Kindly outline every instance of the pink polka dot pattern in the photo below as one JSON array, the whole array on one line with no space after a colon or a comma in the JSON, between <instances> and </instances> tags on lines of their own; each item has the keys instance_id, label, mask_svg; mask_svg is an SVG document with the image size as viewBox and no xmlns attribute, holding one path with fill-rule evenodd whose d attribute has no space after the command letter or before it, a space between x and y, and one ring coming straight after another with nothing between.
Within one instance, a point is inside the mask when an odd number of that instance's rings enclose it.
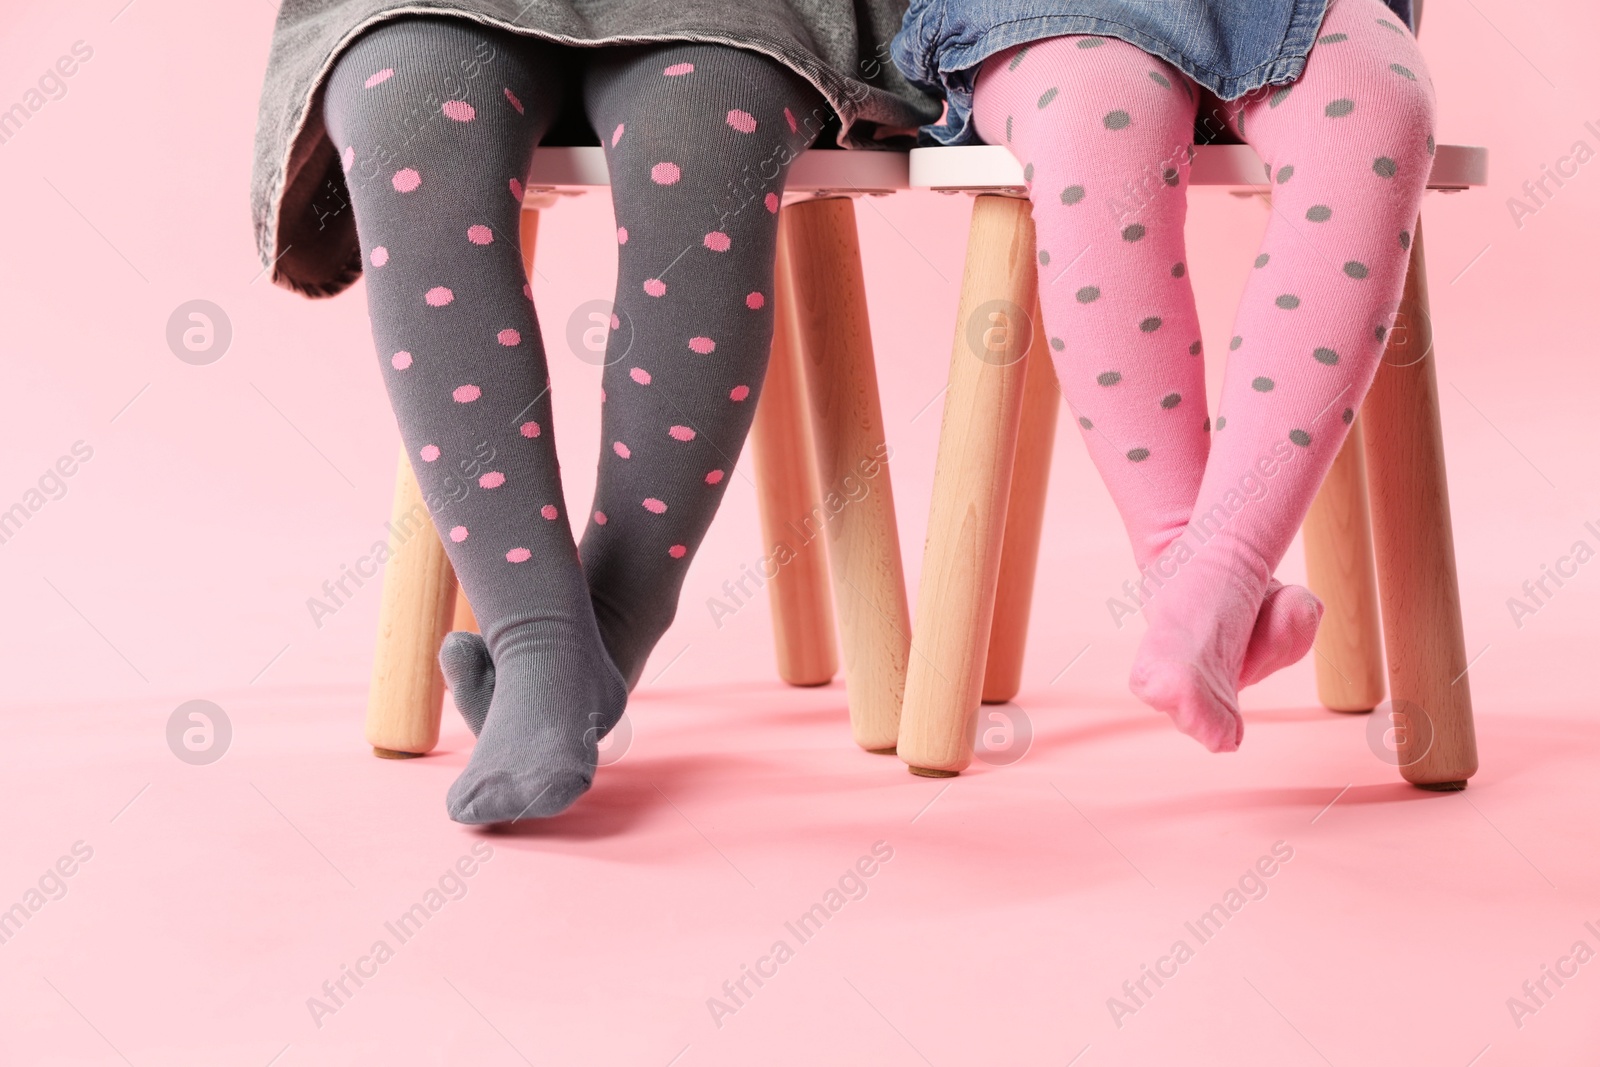
<instances>
[{"instance_id":1,"label":"pink polka dot pattern","mask_svg":"<svg viewBox=\"0 0 1600 1067\"><path fill-rule=\"evenodd\" d=\"M682 559L687 553L687 549L685 545L678 544L670 547L668 551L669 556L674 559Z\"/></svg>"},{"instance_id":2,"label":"pink polka dot pattern","mask_svg":"<svg viewBox=\"0 0 1600 1067\"><path fill-rule=\"evenodd\" d=\"M525 110L523 105L517 96L508 87L503 89L504 96L518 114L525 114Z\"/></svg>"},{"instance_id":3,"label":"pink polka dot pattern","mask_svg":"<svg viewBox=\"0 0 1600 1067\"><path fill-rule=\"evenodd\" d=\"M512 178L509 182L509 189L513 198L520 202L524 199L524 189L523 184L518 178Z\"/></svg>"},{"instance_id":4,"label":"pink polka dot pattern","mask_svg":"<svg viewBox=\"0 0 1600 1067\"><path fill-rule=\"evenodd\" d=\"M508 347L512 347L520 344L522 339L519 331L512 328L506 328L498 332L497 336L497 340L500 345Z\"/></svg>"},{"instance_id":5,"label":"pink polka dot pattern","mask_svg":"<svg viewBox=\"0 0 1600 1067\"><path fill-rule=\"evenodd\" d=\"M715 343L710 337L694 337L689 340L688 347L693 351L702 355L711 353L715 348Z\"/></svg>"},{"instance_id":6,"label":"pink polka dot pattern","mask_svg":"<svg viewBox=\"0 0 1600 1067\"><path fill-rule=\"evenodd\" d=\"M658 185L673 185L681 179L681 171L677 164L670 162L664 161L656 164L652 167L651 174L652 180Z\"/></svg>"},{"instance_id":7,"label":"pink polka dot pattern","mask_svg":"<svg viewBox=\"0 0 1600 1067\"><path fill-rule=\"evenodd\" d=\"M685 442L693 440L696 436L696 432L693 428L682 425L674 425L668 429L669 436L681 442Z\"/></svg>"},{"instance_id":8,"label":"pink polka dot pattern","mask_svg":"<svg viewBox=\"0 0 1600 1067\"><path fill-rule=\"evenodd\" d=\"M371 262L374 267L382 267L389 261L389 252L386 246L377 246L372 251L370 258Z\"/></svg>"},{"instance_id":9,"label":"pink polka dot pattern","mask_svg":"<svg viewBox=\"0 0 1600 1067\"><path fill-rule=\"evenodd\" d=\"M616 127L611 137L611 146L614 147L619 143L624 134L625 128L624 124L619 123Z\"/></svg>"},{"instance_id":10,"label":"pink polka dot pattern","mask_svg":"<svg viewBox=\"0 0 1600 1067\"><path fill-rule=\"evenodd\" d=\"M610 328L613 330L620 330L621 322L619 317L614 311L610 318Z\"/></svg>"},{"instance_id":11,"label":"pink polka dot pattern","mask_svg":"<svg viewBox=\"0 0 1600 1067\"><path fill-rule=\"evenodd\" d=\"M484 474L478 479L478 483L481 488L488 489L498 488L505 483L506 479L502 471L492 471Z\"/></svg>"},{"instance_id":12,"label":"pink polka dot pattern","mask_svg":"<svg viewBox=\"0 0 1600 1067\"><path fill-rule=\"evenodd\" d=\"M419 456L426 462L430 463L436 461L439 457L441 453L437 445L430 444L422 447L419 451Z\"/></svg>"},{"instance_id":13,"label":"pink polka dot pattern","mask_svg":"<svg viewBox=\"0 0 1600 1067\"><path fill-rule=\"evenodd\" d=\"M459 403L469 403L477 400L481 395L481 390L476 384L465 384L455 388L452 393L453 399Z\"/></svg>"},{"instance_id":14,"label":"pink polka dot pattern","mask_svg":"<svg viewBox=\"0 0 1600 1067\"><path fill-rule=\"evenodd\" d=\"M669 66L663 70L663 74L670 77L683 76L692 73L695 69L694 65L688 62L684 62Z\"/></svg>"},{"instance_id":15,"label":"pink polka dot pattern","mask_svg":"<svg viewBox=\"0 0 1600 1067\"><path fill-rule=\"evenodd\" d=\"M544 519L549 520L554 520L559 517L559 512L556 506L552 504L546 504L541 509L541 514Z\"/></svg>"},{"instance_id":16,"label":"pink polka dot pattern","mask_svg":"<svg viewBox=\"0 0 1600 1067\"><path fill-rule=\"evenodd\" d=\"M624 227L618 227L616 233L617 241L619 245L625 245L628 240L628 230Z\"/></svg>"},{"instance_id":17,"label":"pink polka dot pattern","mask_svg":"<svg viewBox=\"0 0 1600 1067\"><path fill-rule=\"evenodd\" d=\"M530 550L524 547L515 547L507 552L505 557L508 562L516 564L525 562L532 557Z\"/></svg>"},{"instance_id":18,"label":"pink polka dot pattern","mask_svg":"<svg viewBox=\"0 0 1600 1067\"><path fill-rule=\"evenodd\" d=\"M431 307L442 307L448 305L454 300L454 294L452 290L443 286L437 286L428 290L425 294L425 300Z\"/></svg>"},{"instance_id":19,"label":"pink polka dot pattern","mask_svg":"<svg viewBox=\"0 0 1600 1067\"><path fill-rule=\"evenodd\" d=\"M355 151L353 146L347 146L341 157L343 168L347 171L353 166L355 155Z\"/></svg>"},{"instance_id":20,"label":"pink polka dot pattern","mask_svg":"<svg viewBox=\"0 0 1600 1067\"><path fill-rule=\"evenodd\" d=\"M714 485L719 484L723 479L725 474L721 469L709 471L705 477L705 482L710 485Z\"/></svg>"},{"instance_id":21,"label":"pink polka dot pattern","mask_svg":"<svg viewBox=\"0 0 1600 1067\"><path fill-rule=\"evenodd\" d=\"M541 436L542 430L539 423L535 421L529 421L523 423L520 428L521 435L527 438L537 438Z\"/></svg>"},{"instance_id":22,"label":"pink polka dot pattern","mask_svg":"<svg viewBox=\"0 0 1600 1067\"><path fill-rule=\"evenodd\" d=\"M643 284L643 288L646 293L653 297L659 297L664 296L667 291L667 286L660 279L652 278L646 280Z\"/></svg>"},{"instance_id":23,"label":"pink polka dot pattern","mask_svg":"<svg viewBox=\"0 0 1600 1067\"><path fill-rule=\"evenodd\" d=\"M750 394L750 390L747 385L741 384L732 389L729 395L731 400L738 402L745 400Z\"/></svg>"},{"instance_id":24,"label":"pink polka dot pattern","mask_svg":"<svg viewBox=\"0 0 1600 1067\"><path fill-rule=\"evenodd\" d=\"M626 459L631 458L631 451L626 444L620 441L613 442L613 451L621 458Z\"/></svg>"},{"instance_id":25,"label":"pink polka dot pattern","mask_svg":"<svg viewBox=\"0 0 1600 1067\"><path fill-rule=\"evenodd\" d=\"M594 514L594 520L597 525L605 525L608 521L607 517L603 511L596 511Z\"/></svg>"},{"instance_id":26,"label":"pink polka dot pattern","mask_svg":"<svg viewBox=\"0 0 1600 1067\"><path fill-rule=\"evenodd\" d=\"M459 100L451 100L444 103L441 109L445 116L455 121L462 122L471 122L475 117L475 108L469 103Z\"/></svg>"},{"instance_id":27,"label":"pink polka dot pattern","mask_svg":"<svg viewBox=\"0 0 1600 1067\"><path fill-rule=\"evenodd\" d=\"M393 68L385 68L368 77L364 84L364 88L372 88L386 81L393 76L394 72Z\"/></svg>"},{"instance_id":28,"label":"pink polka dot pattern","mask_svg":"<svg viewBox=\"0 0 1600 1067\"><path fill-rule=\"evenodd\" d=\"M662 514L666 512L668 506L662 501L654 497L644 499L642 506L647 510L655 514Z\"/></svg>"},{"instance_id":29,"label":"pink polka dot pattern","mask_svg":"<svg viewBox=\"0 0 1600 1067\"><path fill-rule=\"evenodd\" d=\"M469 532L467 527L461 525L457 525L450 530L450 537L453 542L459 543L467 539Z\"/></svg>"},{"instance_id":30,"label":"pink polka dot pattern","mask_svg":"<svg viewBox=\"0 0 1600 1067\"><path fill-rule=\"evenodd\" d=\"M533 297L530 283L524 283L523 288L523 293L526 299L532 301Z\"/></svg>"},{"instance_id":31,"label":"pink polka dot pattern","mask_svg":"<svg viewBox=\"0 0 1600 1067\"><path fill-rule=\"evenodd\" d=\"M780 198L774 193L768 192L764 199L764 204L769 213L776 214L780 206Z\"/></svg>"},{"instance_id":32,"label":"pink polka dot pattern","mask_svg":"<svg viewBox=\"0 0 1600 1067\"><path fill-rule=\"evenodd\" d=\"M403 168L395 173L391 180L392 186L397 192L408 193L413 191L421 185L421 175L413 168Z\"/></svg>"},{"instance_id":33,"label":"pink polka dot pattern","mask_svg":"<svg viewBox=\"0 0 1600 1067\"><path fill-rule=\"evenodd\" d=\"M731 240L726 233L719 231L707 233L703 240L704 246L712 251L719 252L727 251L731 246Z\"/></svg>"},{"instance_id":34,"label":"pink polka dot pattern","mask_svg":"<svg viewBox=\"0 0 1600 1067\"><path fill-rule=\"evenodd\" d=\"M467 229L467 236L469 241L477 245L487 245L493 242L494 237L493 232L488 226L480 224L474 224Z\"/></svg>"},{"instance_id":35,"label":"pink polka dot pattern","mask_svg":"<svg viewBox=\"0 0 1600 1067\"><path fill-rule=\"evenodd\" d=\"M412 354L408 351L398 351L391 356L391 365L398 370L403 370L408 368L412 365L413 359Z\"/></svg>"},{"instance_id":36,"label":"pink polka dot pattern","mask_svg":"<svg viewBox=\"0 0 1600 1067\"><path fill-rule=\"evenodd\" d=\"M793 114L789 108L785 107L783 112L787 123L792 133L798 132L798 124Z\"/></svg>"},{"instance_id":37,"label":"pink polka dot pattern","mask_svg":"<svg viewBox=\"0 0 1600 1067\"><path fill-rule=\"evenodd\" d=\"M737 109L732 109L727 114L727 124L736 131L747 134L755 132L757 126L756 119L747 112Z\"/></svg>"},{"instance_id":38,"label":"pink polka dot pattern","mask_svg":"<svg viewBox=\"0 0 1600 1067\"><path fill-rule=\"evenodd\" d=\"M758 310L764 306L765 302L765 298L763 294L759 292L752 292L746 296L745 302L747 307L753 310Z\"/></svg>"},{"instance_id":39,"label":"pink polka dot pattern","mask_svg":"<svg viewBox=\"0 0 1600 1067\"><path fill-rule=\"evenodd\" d=\"M634 367L629 371L631 379L640 385L648 385L652 382L652 377L649 372L639 367Z\"/></svg>"}]
</instances>

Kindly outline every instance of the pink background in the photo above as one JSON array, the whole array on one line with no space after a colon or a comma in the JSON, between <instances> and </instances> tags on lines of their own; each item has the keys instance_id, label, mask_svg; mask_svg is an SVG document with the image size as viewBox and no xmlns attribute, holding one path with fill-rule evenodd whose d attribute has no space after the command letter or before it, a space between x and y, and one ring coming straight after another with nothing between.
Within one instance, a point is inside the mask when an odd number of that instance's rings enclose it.
<instances>
[{"instance_id":1,"label":"pink background","mask_svg":"<svg viewBox=\"0 0 1600 1067\"><path fill-rule=\"evenodd\" d=\"M98 0L78 5L8 5L0 21L0 109L81 39L94 54L0 151L1 509L81 439L94 455L0 552L5 753L0 762L0 910L13 904L80 839L94 855L0 952L0 1064L682 1063L1586 1063L1600 1034L1600 962L1587 965L1518 1029L1505 1002L1581 939L1600 951L1600 878L1593 673L1600 562L1590 563L1519 629L1505 602L1600 521L1596 482L1595 248L1600 248L1600 161L1589 163L1519 228L1506 201L1580 139L1600 150L1593 4L1433 1L1423 39L1441 99L1440 141L1491 146L1490 188L1424 202L1444 427L1483 769L1466 795L1437 797L1407 788L1365 745L1365 721L1318 708L1309 660L1247 692L1244 751L1213 758L1128 696L1124 679L1141 628L1114 629L1103 603L1134 570L1115 515L1069 424L1060 432L1021 710L1037 736L1022 761L935 783L849 745L841 686L798 692L776 682L764 603L715 625L704 603L760 553L751 480L737 477L633 706L634 744L563 821L487 836L448 823L442 799L471 742L450 708L439 755L405 764L374 761L360 735L380 591L373 581L318 630L304 602L382 535L398 439L375 372L362 289L312 304L259 278L246 202L254 118L274 5ZM969 200L903 193L857 204L908 579L915 597ZM593 488L599 370L566 350L564 323L579 303L611 294L610 202L590 194L545 213L536 294L549 349L569 501L580 514ZM1197 191L1188 236L1207 349L1219 353L1266 215L1258 202ZM1296 858L1120 1030L1105 1004L1281 839ZM478 842L494 857L339 1013L314 1024L305 1003ZM706 1005L880 839L895 858L720 1029ZM207 768L181 764L165 747L167 716L194 697L218 702L233 721L232 750ZM235 335L219 363L190 367L166 348L167 316L195 297L224 307ZM1304 576L1297 549L1280 576Z\"/></svg>"}]
</instances>

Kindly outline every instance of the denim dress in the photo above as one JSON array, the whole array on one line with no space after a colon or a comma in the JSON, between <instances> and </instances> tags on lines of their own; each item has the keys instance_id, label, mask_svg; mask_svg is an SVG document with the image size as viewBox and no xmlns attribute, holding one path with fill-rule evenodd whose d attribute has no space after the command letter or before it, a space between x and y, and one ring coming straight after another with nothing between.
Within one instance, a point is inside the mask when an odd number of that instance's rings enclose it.
<instances>
[{"instance_id":1,"label":"denim dress","mask_svg":"<svg viewBox=\"0 0 1600 1067\"><path fill-rule=\"evenodd\" d=\"M1221 100L1234 100L1266 84L1284 84L1300 77L1330 0L913 0L891 45L891 58L912 84L946 97L949 106L942 122L922 127L920 138L923 144L954 145L979 142L971 117L973 90L981 64L991 56L1020 44L1064 35L1083 34L1116 37L1170 63ZM1411 27L1412 0L1384 0L1400 21Z\"/></svg>"},{"instance_id":2,"label":"denim dress","mask_svg":"<svg viewBox=\"0 0 1600 1067\"><path fill-rule=\"evenodd\" d=\"M535 39L576 48L686 41L719 44L763 54L806 78L818 91L837 120L836 142L843 147L866 148L912 142L909 132L939 116L939 97L908 83L887 59L888 40L901 23L905 0L429 0L281 0L259 106L251 196L258 252L273 282L309 296L328 296L349 286L360 273L360 255L351 212L329 212L324 206L347 202L343 171L323 125L321 97L327 74L349 42L366 29L390 19L424 15L454 17ZM586 143L600 143L587 130Z\"/></svg>"}]
</instances>

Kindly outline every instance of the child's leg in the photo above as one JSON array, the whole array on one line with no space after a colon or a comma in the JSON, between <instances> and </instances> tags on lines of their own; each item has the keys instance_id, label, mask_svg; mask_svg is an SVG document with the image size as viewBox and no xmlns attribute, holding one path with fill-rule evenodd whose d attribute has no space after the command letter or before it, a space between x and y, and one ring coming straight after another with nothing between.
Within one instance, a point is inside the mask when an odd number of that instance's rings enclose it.
<instances>
[{"instance_id":1,"label":"child's leg","mask_svg":"<svg viewBox=\"0 0 1600 1067\"><path fill-rule=\"evenodd\" d=\"M1185 259L1183 231L1197 92L1180 72L1123 41L1095 36L1069 36L1046 40L998 54L985 65L975 87L975 116L979 132L990 143L1007 145L1025 166L1037 232L1041 304L1063 393L1122 517L1140 570L1158 558L1189 520L1206 462L1210 432L1199 327ZM1303 656L1315 631L1320 605L1303 588L1270 589L1241 682L1246 685Z\"/></svg>"},{"instance_id":2,"label":"child's leg","mask_svg":"<svg viewBox=\"0 0 1600 1067\"><path fill-rule=\"evenodd\" d=\"M584 80L585 107L606 148L618 227L619 265L614 325L604 376L603 435L598 483L580 551L605 645L631 687L637 682L652 648L672 621L684 576L727 487L757 404L773 333L773 285L778 209L790 160L811 143L822 116L822 99L804 79L760 54L714 45L674 45L604 49L588 59Z\"/></svg>"},{"instance_id":3,"label":"child's leg","mask_svg":"<svg viewBox=\"0 0 1600 1067\"><path fill-rule=\"evenodd\" d=\"M329 133L342 154L366 267L368 301L384 380L430 512L481 625L494 664L494 690L470 765L449 791L449 812L458 821L479 823L557 814L589 786L596 763L596 735L620 717L627 691L601 642L566 516L552 436L544 350L523 274L518 240L522 185L533 150L556 108L564 82L562 51L460 20L410 19L383 24L353 43L331 71L324 103Z\"/></svg>"},{"instance_id":4,"label":"child's leg","mask_svg":"<svg viewBox=\"0 0 1600 1067\"><path fill-rule=\"evenodd\" d=\"M1131 677L1135 694L1172 715L1181 727L1215 750L1233 750L1242 734L1234 684L1262 591L1303 520L1377 369L1386 333L1403 286L1409 243L1432 159L1434 103L1432 86L1413 37L1378 0L1333 0L1303 76L1291 86L1237 102L1230 110L1238 128L1268 164L1274 182L1271 220L1239 310L1209 459L1191 522L1169 552L1179 571L1145 611L1150 624Z\"/></svg>"}]
</instances>

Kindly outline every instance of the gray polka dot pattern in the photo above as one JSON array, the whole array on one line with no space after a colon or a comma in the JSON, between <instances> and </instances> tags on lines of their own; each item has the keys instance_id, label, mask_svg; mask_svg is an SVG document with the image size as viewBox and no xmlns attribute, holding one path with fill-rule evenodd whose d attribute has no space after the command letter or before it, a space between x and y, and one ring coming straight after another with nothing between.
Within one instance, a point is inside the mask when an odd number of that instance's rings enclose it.
<instances>
[{"instance_id":1,"label":"gray polka dot pattern","mask_svg":"<svg viewBox=\"0 0 1600 1067\"><path fill-rule=\"evenodd\" d=\"M1111 371L1107 371L1098 375L1096 380L1099 385L1108 387L1116 385L1122 380L1122 376L1119 372Z\"/></svg>"},{"instance_id":2,"label":"gray polka dot pattern","mask_svg":"<svg viewBox=\"0 0 1600 1067\"><path fill-rule=\"evenodd\" d=\"M1057 96L1060 90L1056 87L1051 87L1044 92L1039 98L1037 103L1038 109L1046 108Z\"/></svg>"},{"instance_id":3,"label":"gray polka dot pattern","mask_svg":"<svg viewBox=\"0 0 1600 1067\"><path fill-rule=\"evenodd\" d=\"M1399 244L1402 249L1409 250L1411 243L1411 234L1407 231L1401 231L1398 236Z\"/></svg>"},{"instance_id":4,"label":"gray polka dot pattern","mask_svg":"<svg viewBox=\"0 0 1600 1067\"><path fill-rule=\"evenodd\" d=\"M1277 183L1281 185L1287 182L1294 174L1294 167L1291 165L1285 165L1279 169L1276 178Z\"/></svg>"},{"instance_id":5,"label":"gray polka dot pattern","mask_svg":"<svg viewBox=\"0 0 1600 1067\"><path fill-rule=\"evenodd\" d=\"M1050 254L1047 250L1039 250L1038 255L1038 262L1042 265L1048 265L1051 259Z\"/></svg>"},{"instance_id":6,"label":"gray polka dot pattern","mask_svg":"<svg viewBox=\"0 0 1600 1067\"><path fill-rule=\"evenodd\" d=\"M1164 410L1170 410L1178 406L1181 402L1182 398L1180 394L1174 392L1163 397L1160 402L1160 407Z\"/></svg>"},{"instance_id":7,"label":"gray polka dot pattern","mask_svg":"<svg viewBox=\"0 0 1600 1067\"><path fill-rule=\"evenodd\" d=\"M1186 270L1184 263L1180 261L1174 264L1170 272L1172 277L1177 278L1181 278L1185 276Z\"/></svg>"},{"instance_id":8,"label":"gray polka dot pattern","mask_svg":"<svg viewBox=\"0 0 1600 1067\"><path fill-rule=\"evenodd\" d=\"M1135 223L1124 227L1121 234L1122 238L1126 241L1132 242L1137 241L1145 236L1146 230L1145 226L1141 224Z\"/></svg>"},{"instance_id":9,"label":"gray polka dot pattern","mask_svg":"<svg viewBox=\"0 0 1600 1067\"><path fill-rule=\"evenodd\" d=\"M1251 384L1253 389L1258 392L1269 392L1273 390L1275 386L1275 382L1271 378L1263 376L1258 376L1253 379Z\"/></svg>"},{"instance_id":10,"label":"gray polka dot pattern","mask_svg":"<svg viewBox=\"0 0 1600 1067\"><path fill-rule=\"evenodd\" d=\"M1311 442L1310 436L1306 431L1299 429L1295 429L1290 432L1289 439L1295 444L1301 447L1307 447Z\"/></svg>"},{"instance_id":11,"label":"gray polka dot pattern","mask_svg":"<svg viewBox=\"0 0 1600 1067\"><path fill-rule=\"evenodd\" d=\"M1399 63L1392 63L1389 68L1393 72L1413 81L1416 81L1416 75L1410 69Z\"/></svg>"},{"instance_id":12,"label":"gray polka dot pattern","mask_svg":"<svg viewBox=\"0 0 1600 1067\"><path fill-rule=\"evenodd\" d=\"M1266 253L1260 253L1254 262L1254 268L1259 269L1266 266L1270 260L1270 255Z\"/></svg>"},{"instance_id":13,"label":"gray polka dot pattern","mask_svg":"<svg viewBox=\"0 0 1600 1067\"><path fill-rule=\"evenodd\" d=\"M1052 349L1056 351L1060 351L1064 350L1065 346L1064 340L1058 337L1051 337L1049 343Z\"/></svg>"},{"instance_id":14,"label":"gray polka dot pattern","mask_svg":"<svg viewBox=\"0 0 1600 1067\"><path fill-rule=\"evenodd\" d=\"M1139 325L1140 332L1151 333L1160 329L1163 320L1157 316L1150 316L1143 319Z\"/></svg>"},{"instance_id":15,"label":"gray polka dot pattern","mask_svg":"<svg viewBox=\"0 0 1600 1067\"><path fill-rule=\"evenodd\" d=\"M1314 350L1313 356L1316 361L1325 365L1334 365L1338 363L1339 359L1337 354L1333 349L1325 347L1319 347Z\"/></svg>"},{"instance_id":16,"label":"gray polka dot pattern","mask_svg":"<svg viewBox=\"0 0 1600 1067\"><path fill-rule=\"evenodd\" d=\"M1103 120L1105 127L1109 130L1115 131L1127 128L1131 123L1131 118L1127 111L1118 109L1108 113Z\"/></svg>"},{"instance_id":17,"label":"gray polka dot pattern","mask_svg":"<svg viewBox=\"0 0 1600 1067\"><path fill-rule=\"evenodd\" d=\"M1367 278L1369 274L1369 270L1366 265L1356 261L1348 261L1343 266L1344 273L1351 278L1359 280Z\"/></svg>"},{"instance_id":18,"label":"gray polka dot pattern","mask_svg":"<svg viewBox=\"0 0 1600 1067\"><path fill-rule=\"evenodd\" d=\"M1332 218L1332 208L1326 205L1315 205L1307 210L1305 216L1308 221L1315 222L1325 222Z\"/></svg>"},{"instance_id":19,"label":"gray polka dot pattern","mask_svg":"<svg viewBox=\"0 0 1600 1067\"><path fill-rule=\"evenodd\" d=\"M1063 205L1071 206L1080 202L1085 198L1085 188L1081 185L1073 185L1065 188L1060 195L1060 200Z\"/></svg>"},{"instance_id":20,"label":"gray polka dot pattern","mask_svg":"<svg viewBox=\"0 0 1600 1067\"><path fill-rule=\"evenodd\" d=\"M1341 418L1344 424L1349 425L1353 422L1354 414L1353 409L1347 407L1342 413Z\"/></svg>"},{"instance_id":21,"label":"gray polka dot pattern","mask_svg":"<svg viewBox=\"0 0 1600 1067\"><path fill-rule=\"evenodd\" d=\"M1127 458L1134 462L1141 462L1149 457L1150 453L1148 449L1144 448L1136 448L1127 452Z\"/></svg>"},{"instance_id":22,"label":"gray polka dot pattern","mask_svg":"<svg viewBox=\"0 0 1600 1067\"><path fill-rule=\"evenodd\" d=\"M1159 72L1153 70L1149 72L1149 77L1157 84L1165 89L1172 89L1171 81Z\"/></svg>"},{"instance_id":23,"label":"gray polka dot pattern","mask_svg":"<svg viewBox=\"0 0 1600 1067\"><path fill-rule=\"evenodd\" d=\"M1374 173L1383 178L1393 178L1397 172L1397 163L1390 157L1380 157L1374 160L1373 169Z\"/></svg>"},{"instance_id":24,"label":"gray polka dot pattern","mask_svg":"<svg viewBox=\"0 0 1600 1067\"><path fill-rule=\"evenodd\" d=\"M1231 340L1229 346L1229 351L1235 351L1242 345L1243 337L1235 335Z\"/></svg>"},{"instance_id":25,"label":"gray polka dot pattern","mask_svg":"<svg viewBox=\"0 0 1600 1067\"><path fill-rule=\"evenodd\" d=\"M1100 288L1093 286L1085 286L1076 291L1075 297L1080 304L1086 304L1091 303L1100 297L1101 293Z\"/></svg>"},{"instance_id":26,"label":"gray polka dot pattern","mask_svg":"<svg viewBox=\"0 0 1600 1067\"><path fill-rule=\"evenodd\" d=\"M1226 417L1218 415L1215 424L1215 430L1219 432L1225 428L1226 422Z\"/></svg>"},{"instance_id":27,"label":"gray polka dot pattern","mask_svg":"<svg viewBox=\"0 0 1600 1067\"><path fill-rule=\"evenodd\" d=\"M1093 423L1086 417L1080 417L1078 420L1079 425L1085 430L1093 430Z\"/></svg>"},{"instance_id":28,"label":"gray polka dot pattern","mask_svg":"<svg viewBox=\"0 0 1600 1067\"><path fill-rule=\"evenodd\" d=\"M1283 294L1276 298L1275 303L1277 307L1287 310L1292 310L1298 308L1301 302L1298 296L1291 294Z\"/></svg>"},{"instance_id":29,"label":"gray polka dot pattern","mask_svg":"<svg viewBox=\"0 0 1600 1067\"><path fill-rule=\"evenodd\" d=\"M1189 347L1189 354L1192 356L1197 356L1201 354L1202 350L1202 342L1199 340L1195 340Z\"/></svg>"},{"instance_id":30,"label":"gray polka dot pattern","mask_svg":"<svg viewBox=\"0 0 1600 1067\"><path fill-rule=\"evenodd\" d=\"M1268 104L1269 108L1276 108L1288 98L1292 90L1292 86L1287 86L1276 91L1269 97Z\"/></svg>"},{"instance_id":31,"label":"gray polka dot pattern","mask_svg":"<svg viewBox=\"0 0 1600 1067\"><path fill-rule=\"evenodd\" d=\"M1353 100L1342 98L1331 102L1325 107L1325 115L1330 118L1338 118L1347 116L1353 112L1355 106Z\"/></svg>"},{"instance_id":32,"label":"gray polka dot pattern","mask_svg":"<svg viewBox=\"0 0 1600 1067\"><path fill-rule=\"evenodd\" d=\"M1088 49L1102 46L1105 42L1103 38L1090 36L1078 41L1076 46L1081 49Z\"/></svg>"}]
</instances>

